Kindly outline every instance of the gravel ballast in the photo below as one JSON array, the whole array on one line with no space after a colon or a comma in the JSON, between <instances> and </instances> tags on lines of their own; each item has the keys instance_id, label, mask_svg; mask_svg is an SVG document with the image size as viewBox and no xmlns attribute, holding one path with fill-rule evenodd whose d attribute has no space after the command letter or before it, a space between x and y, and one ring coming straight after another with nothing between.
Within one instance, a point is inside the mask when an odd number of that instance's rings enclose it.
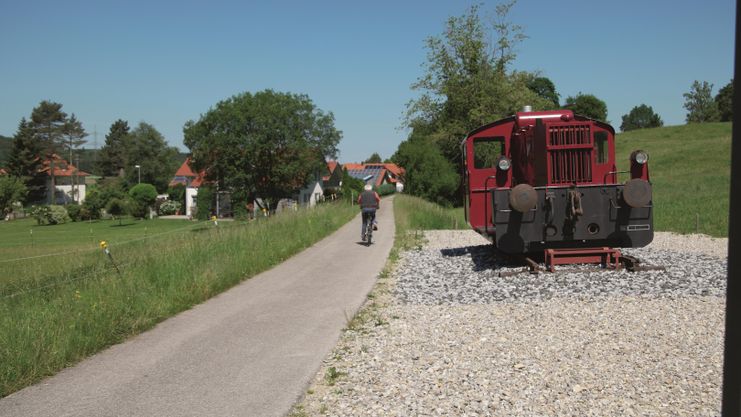
<instances>
[{"instance_id":1,"label":"gravel ballast","mask_svg":"<svg viewBox=\"0 0 741 417\"><path fill-rule=\"evenodd\" d=\"M650 247L625 251L649 264L667 266L666 271L625 272L584 270L554 274L498 276L499 272L522 269L493 259L484 239L470 231L427 231L428 243L421 248L403 253L394 272L382 279L356 322L345 332L332 356L326 361L294 415L365 416L581 416L585 415L710 416L720 415L727 240L659 233Z\"/></svg>"}]
</instances>

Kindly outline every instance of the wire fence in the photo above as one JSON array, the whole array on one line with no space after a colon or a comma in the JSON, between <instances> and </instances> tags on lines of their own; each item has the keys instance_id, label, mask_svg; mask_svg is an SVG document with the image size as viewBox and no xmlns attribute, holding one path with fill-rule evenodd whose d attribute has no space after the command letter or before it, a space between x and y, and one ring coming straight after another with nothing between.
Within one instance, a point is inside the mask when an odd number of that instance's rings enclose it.
<instances>
[{"instance_id":1,"label":"wire fence","mask_svg":"<svg viewBox=\"0 0 741 417\"><path fill-rule=\"evenodd\" d=\"M90 265L90 270L75 278L71 278L68 276L64 279L51 283L35 287L22 289L6 294L0 295L0 300L5 300L29 293L36 292L90 279L99 277L102 270L98 268L95 268ZM169 235L180 233L195 229L211 222L210 220L204 220L187 226L128 240L108 245L111 247L121 247L132 243L156 239ZM57 252L39 255L0 260L0 264L8 264L12 262L25 262L38 259L59 256L79 256L101 251L101 247L88 249ZM134 264L136 262L119 263L115 263L109 254L106 264L109 260L120 276L120 268L123 269ZM6 286L20 288L12 282L5 282Z\"/></svg>"}]
</instances>

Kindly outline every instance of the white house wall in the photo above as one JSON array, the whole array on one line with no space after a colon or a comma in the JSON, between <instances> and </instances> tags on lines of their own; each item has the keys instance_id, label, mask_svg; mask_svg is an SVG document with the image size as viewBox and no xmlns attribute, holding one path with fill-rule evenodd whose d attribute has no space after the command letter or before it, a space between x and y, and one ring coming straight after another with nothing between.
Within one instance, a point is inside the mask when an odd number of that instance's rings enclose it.
<instances>
[{"instance_id":1,"label":"white house wall","mask_svg":"<svg viewBox=\"0 0 741 417\"><path fill-rule=\"evenodd\" d=\"M198 190L197 188L187 187L186 190L185 202L186 204L186 210L185 214L188 216L192 216L192 210L196 203L196 198Z\"/></svg>"}]
</instances>

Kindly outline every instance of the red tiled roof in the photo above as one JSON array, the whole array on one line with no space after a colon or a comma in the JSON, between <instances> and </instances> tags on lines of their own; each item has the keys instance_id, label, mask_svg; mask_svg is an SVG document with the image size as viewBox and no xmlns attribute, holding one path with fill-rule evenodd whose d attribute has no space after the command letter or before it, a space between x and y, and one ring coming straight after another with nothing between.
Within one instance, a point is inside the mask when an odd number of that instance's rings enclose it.
<instances>
[{"instance_id":1,"label":"red tiled roof","mask_svg":"<svg viewBox=\"0 0 741 417\"><path fill-rule=\"evenodd\" d=\"M331 175L339 164L337 161L328 161L327 164L328 169L330 174Z\"/></svg>"},{"instance_id":2,"label":"red tiled roof","mask_svg":"<svg viewBox=\"0 0 741 417\"><path fill-rule=\"evenodd\" d=\"M53 154L51 159L47 159L43 161L43 168L39 171L51 176L51 161L53 160L54 163L53 168L53 174L55 177L74 176L74 175L81 176L89 176L90 174L79 169L72 164L55 154Z\"/></svg>"},{"instance_id":3,"label":"red tiled roof","mask_svg":"<svg viewBox=\"0 0 741 417\"><path fill-rule=\"evenodd\" d=\"M393 163L387 163L383 165L385 166L384 167L397 177L403 175L405 171L404 170L404 169Z\"/></svg>"},{"instance_id":4,"label":"red tiled roof","mask_svg":"<svg viewBox=\"0 0 741 417\"><path fill-rule=\"evenodd\" d=\"M191 177L195 177L197 176L190 167L190 163L191 159L192 158L188 157L186 159L180 167L175 174L175 176Z\"/></svg>"},{"instance_id":5,"label":"red tiled roof","mask_svg":"<svg viewBox=\"0 0 741 417\"><path fill-rule=\"evenodd\" d=\"M343 165L343 169L352 170L360 170L364 169L364 164L351 163L347 163Z\"/></svg>"}]
</instances>

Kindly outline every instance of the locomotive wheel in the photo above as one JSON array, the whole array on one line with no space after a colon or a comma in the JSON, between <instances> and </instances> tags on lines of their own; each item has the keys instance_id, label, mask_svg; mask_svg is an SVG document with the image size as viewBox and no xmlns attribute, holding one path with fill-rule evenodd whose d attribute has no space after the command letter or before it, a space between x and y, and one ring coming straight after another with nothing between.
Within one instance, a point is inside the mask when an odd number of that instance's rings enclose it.
<instances>
[{"instance_id":1,"label":"locomotive wheel","mask_svg":"<svg viewBox=\"0 0 741 417\"><path fill-rule=\"evenodd\" d=\"M645 207L652 201L652 191L651 186L646 180L636 178L628 181L626 183L623 190L623 198L628 205L635 208Z\"/></svg>"},{"instance_id":2,"label":"locomotive wheel","mask_svg":"<svg viewBox=\"0 0 741 417\"><path fill-rule=\"evenodd\" d=\"M533 187L527 184L520 184L511 189L509 198L510 206L514 209L522 213L524 213L536 207L538 197L536 192Z\"/></svg>"}]
</instances>

